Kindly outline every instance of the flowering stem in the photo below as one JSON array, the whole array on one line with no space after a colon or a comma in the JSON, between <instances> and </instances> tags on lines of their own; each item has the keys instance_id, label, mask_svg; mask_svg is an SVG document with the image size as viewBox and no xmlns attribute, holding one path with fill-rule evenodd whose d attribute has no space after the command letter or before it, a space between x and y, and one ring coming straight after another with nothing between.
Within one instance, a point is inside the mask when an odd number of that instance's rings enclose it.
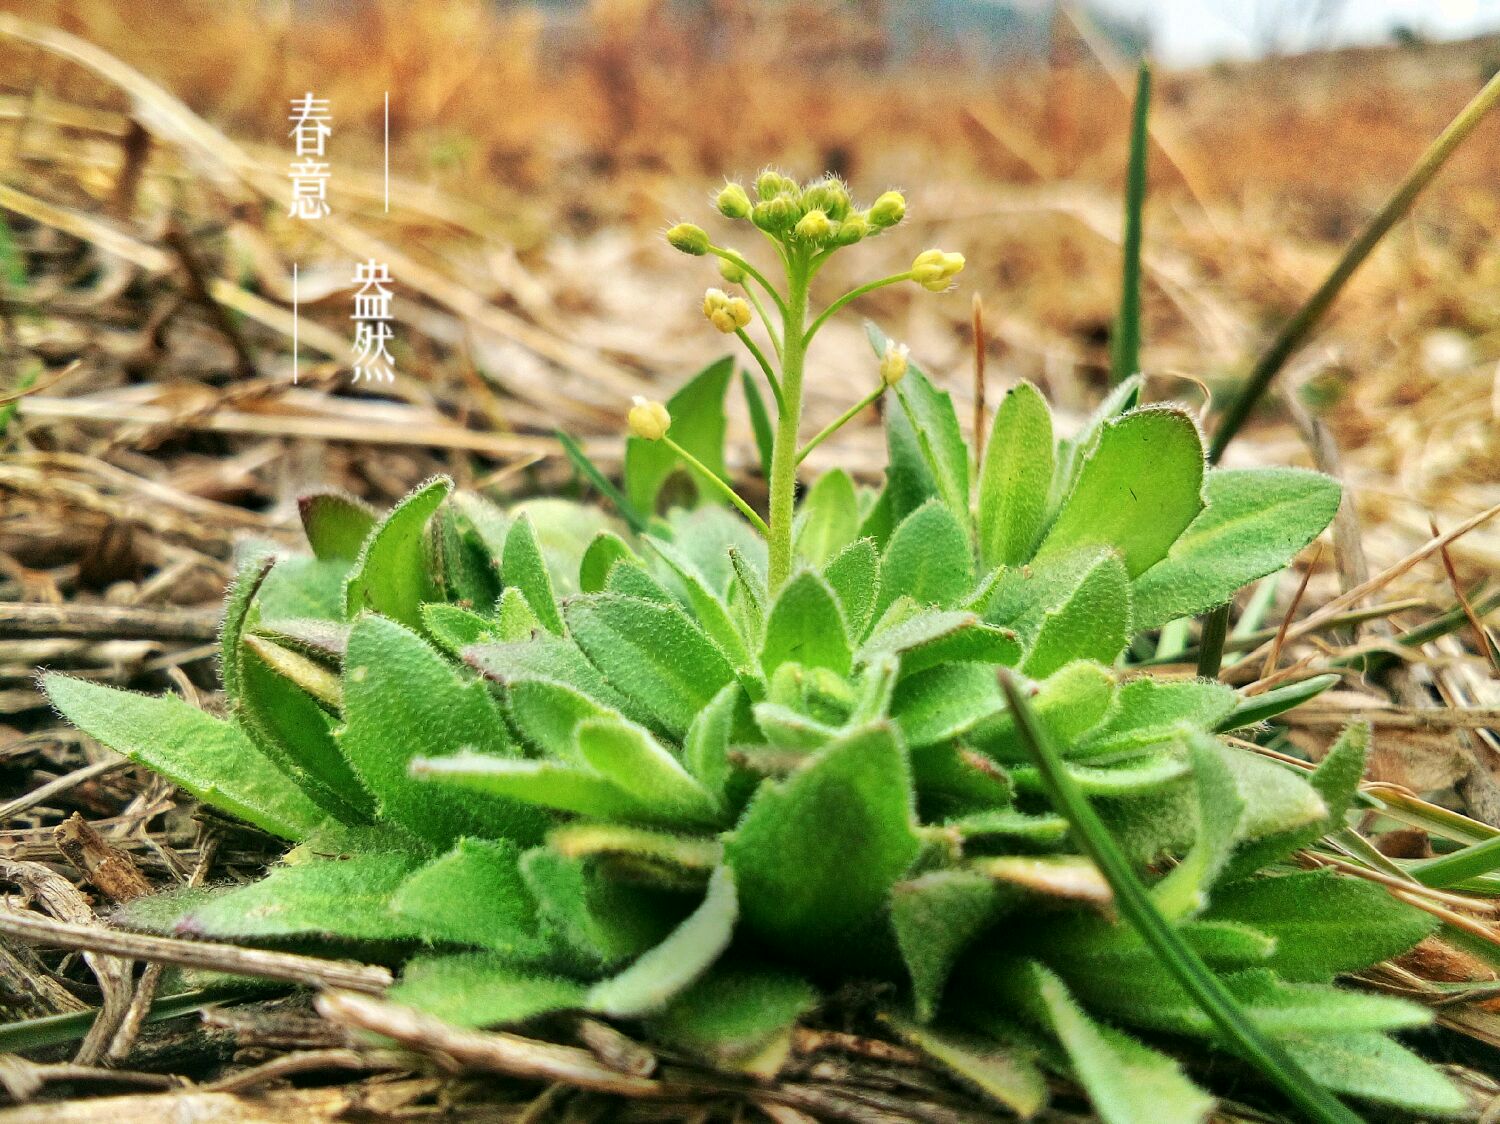
<instances>
[{"instance_id":1,"label":"flowering stem","mask_svg":"<svg viewBox=\"0 0 1500 1124\"><path fill-rule=\"evenodd\" d=\"M743 328L737 328L736 334L743 344L757 361L763 372L779 408L782 403L782 390L773 368L758 345L751 339Z\"/></svg>"},{"instance_id":2,"label":"flowering stem","mask_svg":"<svg viewBox=\"0 0 1500 1124\"><path fill-rule=\"evenodd\" d=\"M742 270L761 285L776 304L785 318L786 307L776 290L760 272L741 256L733 251L710 245L709 252L722 259L728 261Z\"/></svg>"},{"instance_id":3,"label":"flowering stem","mask_svg":"<svg viewBox=\"0 0 1500 1124\"><path fill-rule=\"evenodd\" d=\"M770 531L765 522L753 508L741 497L725 481L669 436L662 436L661 441L744 514L761 533L769 537Z\"/></svg>"},{"instance_id":4,"label":"flowering stem","mask_svg":"<svg viewBox=\"0 0 1500 1124\"><path fill-rule=\"evenodd\" d=\"M790 575L792 555L792 534L798 455L797 448L802 406L804 361L809 335L805 330L810 276L805 256L789 254L787 299L784 306L784 341L782 359L782 394L778 403L778 421L773 446L770 486L770 526L767 534L769 561L768 582L771 592L777 591Z\"/></svg>"},{"instance_id":5,"label":"flowering stem","mask_svg":"<svg viewBox=\"0 0 1500 1124\"><path fill-rule=\"evenodd\" d=\"M801 463L816 447L851 420L864 409L874 403L886 389L883 381L870 392L807 442L797 455L797 463Z\"/></svg>"},{"instance_id":6,"label":"flowering stem","mask_svg":"<svg viewBox=\"0 0 1500 1124\"><path fill-rule=\"evenodd\" d=\"M912 272L908 271L865 284L847 293L828 306L817 318L807 330L803 341L804 347L828 319L852 301L874 290L911 279ZM788 340L790 340L790 326L788 326Z\"/></svg>"},{"instance_id":7,"label":"flowering stem","mask_svg":"<svg viewBox=\"0 0 1500 1124\"><path fill-rule=\"evenodd\" d=\"M766 330L776 356L780 358L782 351L781 341L754 288L748 285L743 286L746 296L760 318Z\"/></svg>"}]
</instances>

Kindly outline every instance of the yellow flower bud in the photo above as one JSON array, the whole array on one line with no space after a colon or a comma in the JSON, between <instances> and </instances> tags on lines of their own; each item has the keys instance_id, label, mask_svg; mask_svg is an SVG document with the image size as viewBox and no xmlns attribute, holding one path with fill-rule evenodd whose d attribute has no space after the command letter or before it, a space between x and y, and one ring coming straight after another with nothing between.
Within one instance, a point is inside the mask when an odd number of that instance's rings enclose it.
<instances>
[{"instance_id":1,"label":"yellow flower bud","mask_svg":"<svg viewBox=\"0 0 1500 1124\"><path fill-rule=\"evenodd\" d=\"M952 279L964 268L965 260L962 254L942 251L937 249L929 249L918 255L914 261L911 271L914 281L930 291L939 292L947 288Z\"/></svg>"},{"instance_id":2,"label":"yellow flower bud","mask_svg":"<svg viewBox=\"0 0 1500 1124\"><path fill-rule=\"evenodd\" d=\"M632 397L633 405L629 411L627 420L631 435L649 441L660 441L667 433L671 424L671 418L664 404L637 395Z\"/></svg>"},{"instance_id":3,"label":"yellow flower bud","mask_svg":"<svg viewBox=\"0 0 1500 1124\"><path fill-rule=\"evenodd\" d=\"M745 189L737 183L729 183L717 194L716 205L720 213L731 219L743 219L749 215L751 208L751 202Z\"/></svg>"},{"instance_id":4,"label":"yellow flower bud","mask_svg":"<svg viewBox=\"0 0 1500 1124\"><path fill-rule=\"evenodd\" d=\"M719 271L725 281L731 284L743 284L747 275L744 269L735 262L725 258L719 258Z\"/></svg>"},{"instance_id":5,"label":"yellow flower bud","mask_svg":"<svg viewBox=\"0 0 1500 1124\"><path fill-rule=\"evenodd\" d=\"M867 213L869 222L878 229L897 225L904 217L906 203L903 195L896 191L887 191L878 197Z\"/></svg>"},{"instance_id":6,"label":"yellow flower bud","mask_svg":"<svg viewBox=\"0 0 1500 1124\"><path fill-rule=\"evenodd\" d=\"M797 222L794 231L797 237L810 242L820 242L828 238L833 232L833 226L828 216L823 210L815 208L809 211Z\"/></svg>"},{"instance_id":7,"label":"yellow flower bud","mask_svg":"<svg viewBox=\"0 0 1500 1124\"><path fill-rule=\"evenodd\" d=\"M730 334L748 325L751 320L751 311L749 305L743 298L731 297L721 290L712 288L706 291L703 306L703 313L720 332Z\"/></svg>"},{"instance_id":8,"label":"yellow flower bud","mask_svg":"<svg viewBox=\"0 0 1500 1124\"><path fill-rule=\"evenodd\" d=\"M680 223L668 230L666 234L667 241L676 249L689 255L700 256L706 254L710 244L708 235L702 228L690 223Z\"/></svg>"},{"instance_id":9,"label":"yellow flower bud","mask_svg":"<svg viewBox=\"0 0 1500 1124\"><path fill-rule=\"evenodd\" d=\"M909 366L909 349L907 345L887 341L885 349L880 361L879 371L883 384L888 387L895 386L905 375Z\"/></svg>"}]
</instances>

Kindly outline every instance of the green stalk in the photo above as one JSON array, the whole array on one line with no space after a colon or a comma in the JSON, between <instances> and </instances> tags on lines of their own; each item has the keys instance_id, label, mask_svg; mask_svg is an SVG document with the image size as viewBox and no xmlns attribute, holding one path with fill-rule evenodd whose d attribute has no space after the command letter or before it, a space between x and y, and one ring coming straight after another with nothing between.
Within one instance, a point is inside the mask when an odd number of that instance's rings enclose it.
<instances>
[{"instance_id":1,"label":"green stalk","mask_svg":"<svg viewBox=\"0 0 1500 1124\"><path fill-rule=\"evenodd\" d=\"M910 270L868 283L848 292L828 306L817 318L807 330L803 344L804 348L828 319L857 298L880 288L908 280L913 276ZM790 325L787 327L787 338L789 343L792 336Z\"/></svg>"},{"instance_id":2,"label":"green stalk","mask_svg":"<svg viewBox=\"0 0 1500 1124\"><path fill-rule=\"evenodd\" d=\"M1483 842L1470 845L1450 854L1406 865L1406 872L1423 885L1435 889L1448 888L1472 878L1491 873L1500 868L1500 836Z\"/></svg>"},{"instance_id":3,"label":"green stalk","mask_svg":"<svg viewBox=\"0 0 1500 1124\"><path fill-rule=\"evenodd\" d=\"M88 1031L100 1013L96 1008L83 1011L21 1020L0 1026L0 1051L7 1053L38 1049L81 1039ZM243 982L227 983L154 999L145 1020L152 1023L192 1013L214 1004L285 995L286 988L269 988Z\"/></svg>"},{"instance_id":4,"label":"green stalk","mask_svg":"<svg viewBox=\"0 0 1500 1124\"><path fill-rule=\"evenodd\" d=\"M1141 259L1143 224L1142 218L1147 184L1147 165L1149 150L1148 114L1151 86L1151 70L1144 58L1139 66L1133 116L1127 179L1123 237L1122 241L1123 259L1121 302L1111 348L1111 379L1116 385L1138 371L1141 334Z\"/></svg>"},{"instance_id":5,"label":"green stalk","mask_svg":"<svg viewBox=\"0 0 1500 1124\"><path fill-rule=\"evenodd\" d=\"M764 535L769 535L769 528L756 511L726 482L706 466L696 457L669 436L662 436L661 441L689 466L695 470L716 490L744 514L749 521Z\"/></svg>"},{"instance_id":6,"label":"green stalk","mask_svg":"<svg viewBox=\"0 0 1500 1124\"><path fill-rule=\"evenodd\" d=\"M805 354L810 333L805 330L810 279L806 260L800 255L789 258L782 369L782 392L773 451L769 496L769 528L767 535L769 554L768 586L773 595L790 575L792 555L792 531L798 458L798 434L801 419Z\"/></svg>"},{"instance_id":7,"label":"green stalk","mask_svg":"<svg viewBox=\"0 0 1500 1124\"><path fill-rule=\"evenodd\" d=\"M782 391L777 378L774 369L762 351L748 335L743 328L736 328L736 334L742 343L757 361L765 377L775 399L780 404Z\"/></svg>"},{"instance_id":8,"label":"green stalk","mask_svg":"<svg viewBox=\"0 0 1500 1124\"><path fill-rule=\"evenodd\" d=\"M801 463L816 447L878 399L885 390L885 386L883 382L847 410L806 443L798 454L797 463Z\"/></svg>"},{"instance_id":9,"label":"green stalk","mask_svg":"<svg viewBox=\"0 0 1500 1124\"><path fill-rule=\"evenodd\" d=\"M1137 930L1139 936L1243 1058L1257 1066L1308 1119L1325 1124L1359 1124L1359 1119L1302 1069L1292 1056L1273 1040L1263 1036L1228 990L1163 917L1111 835L1069 773L1038 722L1031 707L1009 670L1001 667L997 675L1022 742L1035 763L1054 807L1069 821L1073 838L1087 853L1111 887L1119 913Z\"/></svg>"},{"instance_id":10,"label":"green stalk","mask_svg":"<svg viewBox=\"0 0 1500 1124\"><path fill-rule=\"evenodd\" d=\"M1226 411L1211 440L1209 460L1216 464L1287 360L1301 346L1352 275L1393 225L1409 210L1417 195L1423 190L1459 146L1500 98L1500 73L1496 74L1439 135L1356 240L1349 246L1323 283L1284 327L1254 367L1242 391Z\"/></svg>"},{"instance_id":11,"label":"green stalk","mask_svg":"<svg viewBox=\"0 0 1500 1124\"><path fill-rule=\"evenodd\" d=\"M786 307L778 293L765 276L740 255L734 251L711 245L708 252L733 264L744 271L748 276L758 282L784 315L786 311Z\"/></svg>"}]
</instances>

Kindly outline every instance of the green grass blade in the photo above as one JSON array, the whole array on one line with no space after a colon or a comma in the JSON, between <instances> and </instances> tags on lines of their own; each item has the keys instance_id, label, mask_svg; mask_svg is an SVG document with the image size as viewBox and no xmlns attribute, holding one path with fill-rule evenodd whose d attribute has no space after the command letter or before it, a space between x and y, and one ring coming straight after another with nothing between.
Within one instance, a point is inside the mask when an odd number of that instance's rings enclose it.
<instances>
[{"instance_id":1,"label":"green grass blade","mask_svg":"<svg viewBox=\"0 0 1500 1124\"><path fill-rule=\"evenodd\" d=\"M1133 113L1126 192L1123 240L1123 271L1121 300L1112 343L1111 378L1116 385L1138 371L1141 334L1141 268L1142 220L1147 184L1147 170L1150 140L1148 128L1151 76L1149 64L1143 59L1139 67Z\"/></svg>"},{"instance_id":2,"label":"green grass blade","mask_svg":"<svg viewBox=\"0 0 1500 1124\"><path fill-rule=\"evenodd\" d=\"M1036 765L1053 805L1069 821L1073 836L1111 886L1117 908L1229 1042L1310 1119L1325 1124L1358 1124L1359 1118L1311 1078L1281 1046L1261 1034L1226 988L1162 916L1104 823L1099 818L1066 769L1011 673L1002 667L997 674L1022 742Z\"/></svg>"},{"instance_id":3,"label":"green grass blade","mask_svg":"<svg viewBox=\"0 0 1500 1124\"><path fill-rule=\"evenodd\" d=\"M614 504L633 532L639 534L645 532L647 521L627 498L590 459L576 440L559 429L555 434L575 468L605 497Z\"/></svg>"},{"instance_id":4,"label":"green grass blade","mask_svg":"<svg viewBox=\"0 0 1500 1124\"><path fill-rule=\"evenodd\" d=\"M742 369L740 373L743 390L759 456L763 477L769 481L774 437L772 425L763 397L748 371Z\"/></svg>"},{"instance_id":5,"label":"green grass blade","mask_svg":"<svg viewBox=\"0 0 1500 1124\"><path fill-rule=\"evenodd\" d=\"M1290 319L1254 367L1242 390L1229 405L1212 437L1208 459L1216 464L1287 360L1298 350L1355 272L1395 223L1407 213L1415 199L1500 98L1500 73L1495 74L1434 141L1353 243L1349 246L1321 285Z\"/></svg>"},{"instance_id":6,"label":"green grass blade","mask_svg":"<svg viewBox=\"0 0 1500 1124\"><path fill-rule=\"evenodd\" d=\"M77 1040L87 1034L99 1013L96 1008L85 1011L21 1020L0 1026L0 1052L7 1053L37 1049ZM214 1004L257 998L271 998L284 993L286 989L249 985L240 982L223 984L157 998L146 1017L146 1022L157 1022L191 1013Z\"/></svg>"}]
</instances>

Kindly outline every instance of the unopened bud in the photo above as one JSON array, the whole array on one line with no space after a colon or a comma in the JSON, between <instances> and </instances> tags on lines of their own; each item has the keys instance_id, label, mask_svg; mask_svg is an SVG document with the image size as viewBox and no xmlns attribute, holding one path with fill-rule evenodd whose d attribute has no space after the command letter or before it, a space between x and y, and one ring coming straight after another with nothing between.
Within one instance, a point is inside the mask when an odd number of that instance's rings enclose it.
<instances>
[{"instance_id":1,"label":"unopened bud","mask_svg":"<svg viewBox=\"0 0 1500 1124\"><path fill-rule=\"evenodd\" d=\"M772 169L765 169L757 178L755 186L758 198L762 201L768 201L782 195L795 195L798 190L797 184L791 179Z\"/></svg>"},{"instance_id":2,"label":"unopened bud","mask_svg":"<svg viewBox=\"0 0 1500 1124\"><path fill-rule=\"evenodd\" d=\"M929 249L918 255L914 261L911 271L913 280L930 291L939 292L947 288L952 279L964 268L965 260L962 254L934 249Z\"/></svg>"},{"instance_id":3,"label":"unopened bud","mask_svg":"<svg viewBox=\"0 0 1500 1124\"><path fill-rule=\"evenodd\" d=\"M887 191L880 195L867 213L868 221L877 228L884 228L896 225L904 218L906 203L903 195L896 191Z\"/></svg>"},{"instance_id":4,"label":"unopened bud","mask_svg":"<svg viewBox=\"0 0 1500 1124\"><path fill-rule=\"evenodd\" d=\"M707 291L702 305L704 314L719 331L725 334L730 334L741 328L747 327L751 320L751 311L749 305L743 298L733 297L718 289L712 288Z\"/></svg>"},{"instance_id":5,"label":"unopened bud","mask_svg":"<svg viewBox=\"0 0 1500 1124\"><path fill-rule=\"evenodd\" d=\"M880 361L879 371L883 384L888 387L896 385L905 375L909 366L909 349L907 345L888 341Z\"/></svg>"},{"instance_id":6,"label":"unopened bud","mask_svg":"<svg viewBox=\"0 0 1500 1124\"><path fill-rule=\"evenodd\" d=\"M664 404L636 395L632 400L634 404L629 411L627 419L630 432L635 437L650 441L660 441L667 433L671 424L671 418Z\"/></svg>"},{"instance_id":7,"label":"unopened bud","mask_svg":"<svg viewBox=\"0 0 1500 1124\"><path fill-rule=\"evenodd\" d=\"M743 219L750 214L751 202L745 189L737 183L729 183L717 194L716 205L720 213L731 219Z\"/></svg>"},{"instance_id":8,"label":"unopened bud","mask_svg":"<svg viewBox=\"0 0 1500 1124\"><path fill-rule=\"evenodd\" d=\"M810 242L820 242L828 238L833 232L833 225L824 211L816 208L807 212L796 224L794 231L797 237Z\"/></svg>"},{"instance_id":9,"label":"unopened bud","mask_svg":"<svg viewBox=\"0 0 1500 1124\"><path fill-rule=\"evenodd\" d=\"M707 253L710 245L708 234L702 228L690 223L680 223L667 231L666 236L668 242L676 249L684 253L696 256L701 256Z\"/></svg>"},{"instance_id":10,"label":"unopened bud","mask_svg":"<svg viewBox=\"0 0 1500 1124\"><path fill-rule=\"evenodd\" d=\"M799 212L796 204L788 196L777 196L772 199L755 204L751 213L751 220L759 229L777 235L786 233L798 219Z\"/></svg>"},{"instance_id":11,"label":"unopened bud","mask_svg":"<svg viewBox=\"0 0 1500 1124\"><path fill-rule=\"evenodd\" d=\"M863 214L855 212L850 214L838 224L833 240L838 246L849 246L861 241L871 233L870 225Z\"/></svg>"},{"instance_id":12,"label":"unopened bud","mask_svg":"<svg viewBox=\"0 0 1500 1124\"><path fill-rule=\"evenodd\" d=\"M847 188L836 178L827 178L810 185L802 192L802 203L805 208L822 210L831 220L840 221L850 212L851 204Z\"/></svg>"},{"instance_id":13,"label":"unopened bud","mask_svg":"<svg viewBox=\"0 0 1500 1124\"><path fill-rule=\"evenodd\" d=\"M743 284L747 275L745 269L734 261L727 258L719 258L719 271L725 281L731 284Z\"/></svg>"}]
</instances>

